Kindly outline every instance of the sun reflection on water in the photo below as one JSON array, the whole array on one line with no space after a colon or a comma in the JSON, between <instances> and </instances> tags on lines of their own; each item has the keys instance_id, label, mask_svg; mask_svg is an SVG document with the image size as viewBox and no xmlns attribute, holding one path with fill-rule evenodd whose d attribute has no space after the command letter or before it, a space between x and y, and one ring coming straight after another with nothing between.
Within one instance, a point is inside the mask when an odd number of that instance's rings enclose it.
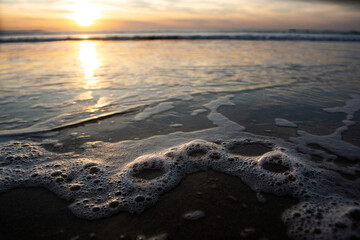
<instances>
[{"instance_id":1,"label":"sun reflection on water","mask_svg":"<svg viewBox=\"0 0 360 240\"><path fill-rule=\"evenodd\" d=\"M84 88L89 89L97 88L98 80L94 73L99 66L98 56L96 50L96 42L92 41L88 41L87 40L83 41L80 41L79 44L80 49L79 52L79 56L84 73L84 78L85 84Z\"/></svg>"}]
</instances>

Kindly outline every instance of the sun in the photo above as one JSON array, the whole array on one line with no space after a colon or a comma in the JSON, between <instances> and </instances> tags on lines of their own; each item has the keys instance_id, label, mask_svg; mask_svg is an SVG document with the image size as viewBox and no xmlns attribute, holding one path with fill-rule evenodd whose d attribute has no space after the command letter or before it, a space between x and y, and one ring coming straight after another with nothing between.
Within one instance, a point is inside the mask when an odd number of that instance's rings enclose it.
<instances>
[{"instance_id":1,"label":"sun","mask_svg":"<svg viewBox=\"0 0 360 240\"><path fill-rule=\"evenodd\" d=\"M99 18L99 14L97 8L97 6L93 4L85 2L74 4L71 8L72 13L68 14L68 18L75 20L78 25L84 27L89 26L93 24L95 20Z\"/></svg>"}]
</instances>

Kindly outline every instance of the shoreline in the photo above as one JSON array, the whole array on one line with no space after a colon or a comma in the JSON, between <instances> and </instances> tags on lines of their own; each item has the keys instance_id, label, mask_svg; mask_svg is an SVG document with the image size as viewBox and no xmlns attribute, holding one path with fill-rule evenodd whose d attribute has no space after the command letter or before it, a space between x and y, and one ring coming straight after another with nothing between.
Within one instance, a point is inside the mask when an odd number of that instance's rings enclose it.
<instances>
[{"instance_id":1,"label":"shoreline","mask_svg":"<svg viewBox=\"0 0 360 240\"><path fill-rule=\"evenodd\" d=\"M288 239L285 226L281 219L281 213L297 202L293 198L280 197L270 194L262 194L267 202L261 203L257 198L256 193L252 190L237 177L211 171L190 174L174 189L160 197L158 203L145 209L141 214L131 214L123 212L104 219L90 221L81 219L74 216L67 207L68 202L60 199L54 194L42 188L27 188L15 189L0 194L1 229L0 236L5 239L122 239L135 239L139 236L152 237L162 234L167 234L167 239L242 239L246 234L246 239ZM206 216L197 220L187 220L182 217L187 211L202 210ZM27 200L24 202L25 195Z\"/></svg>"}]
</instances>

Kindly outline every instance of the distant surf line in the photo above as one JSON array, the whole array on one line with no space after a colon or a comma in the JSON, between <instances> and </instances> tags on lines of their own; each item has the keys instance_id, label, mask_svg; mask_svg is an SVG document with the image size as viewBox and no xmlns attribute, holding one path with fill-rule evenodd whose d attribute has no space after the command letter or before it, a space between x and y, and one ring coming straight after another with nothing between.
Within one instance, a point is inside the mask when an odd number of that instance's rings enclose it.
<instances>
[{"instance_id":1,"label":"distant surf line","mask_svg":"<svg viewBox=\"0 0 360 240\"><path fill-rule=\"evenodd\" d=\"M124 36L120 35L98 36L89 36L85 38L82 36L50 36L46 35L30 36L4 36L0 39L0 43L12 43L35 42L71 41L81 41L85 40L100 41L140 41L163 40L223 40L252 41L305 41L328 42L326 41L335 42L360 42L360 35L356 34L303 34L282 33L280 34L252 34L230 35L158 35L142 35Z\"/></svg>"}]
</instances>

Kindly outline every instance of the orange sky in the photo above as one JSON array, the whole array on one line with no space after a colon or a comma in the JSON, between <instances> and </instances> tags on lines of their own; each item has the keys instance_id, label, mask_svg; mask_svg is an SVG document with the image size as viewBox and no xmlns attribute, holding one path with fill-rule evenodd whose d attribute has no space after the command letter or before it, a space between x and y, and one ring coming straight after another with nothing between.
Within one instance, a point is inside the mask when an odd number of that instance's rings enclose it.
<instances>
[{"instance_id":1,"label":"orange sky","mask_svg":"<svg viewBox=\"0 0 360 240\"><path fill-rule=\"evenodd\" d=\"M175 0L121 0L117 1L113 0L100 1L96 0L31 0L1 0L0 5L0 30L31 30L35 29L57 31L78 31L146 29L276 29L300 28L305 29L325 29L360 30L360 2L348 0L341 4L335 1L283 0L225 0L221 1L209 0Z\"/></svg>"}]
</instances>

